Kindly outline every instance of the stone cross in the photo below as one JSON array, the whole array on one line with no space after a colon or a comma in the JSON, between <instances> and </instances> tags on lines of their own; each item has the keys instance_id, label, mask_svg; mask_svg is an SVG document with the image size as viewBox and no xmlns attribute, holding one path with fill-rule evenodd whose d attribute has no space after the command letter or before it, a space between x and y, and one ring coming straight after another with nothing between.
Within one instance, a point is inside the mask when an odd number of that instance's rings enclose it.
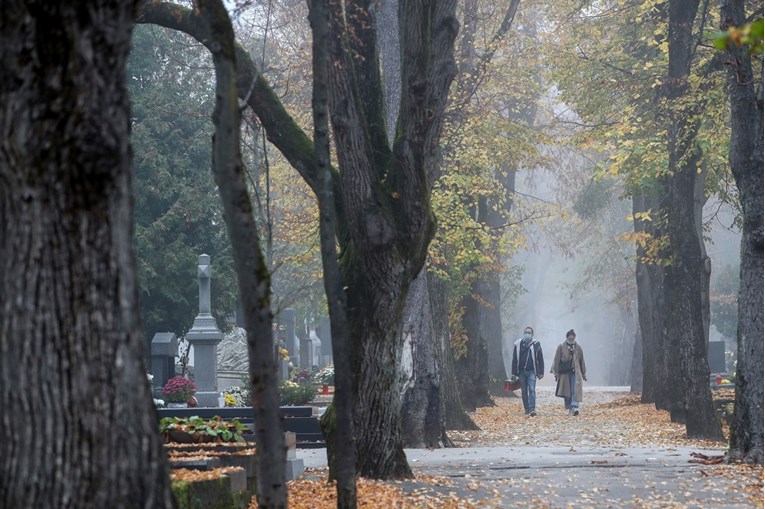
<instances>
[{"instance_id":1,"label":"stone cross","mask_svg":"<svg viewBox=\"0 0 765 509\"><path fill-rule=\"evenodd\" d=\"M196 397L201 406L217 406L218 396L217 369L217 346L224 336L218 328L214 318L211 313L210 280L211 275L210 256L202 253L199 257L198 269L199 285L199 312L190 331L186 334L186 338L194 349L194 376L197 387Z\"/></svg>"}]
</instances>

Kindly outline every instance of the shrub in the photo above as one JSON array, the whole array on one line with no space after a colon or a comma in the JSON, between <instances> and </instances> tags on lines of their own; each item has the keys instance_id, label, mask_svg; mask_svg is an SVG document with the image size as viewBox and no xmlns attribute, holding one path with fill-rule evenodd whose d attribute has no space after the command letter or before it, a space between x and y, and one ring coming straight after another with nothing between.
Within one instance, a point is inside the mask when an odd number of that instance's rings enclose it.
<instances>
[{"instance_id":1,"label":"shrub","mask_svg":"<svg viewBox=\"0 0 765 509\"><path fill-rule=\"evenodd\" d=\"M209 420L196 416L186 418L176 417L168 417L161 419L159 424L160 432L164 437L166 442L174 441L175 432L187 435L191 442L244 442L242 435L247 431L247 427L236 419L224 420L220 417L216 416Z\"/></svg>"},{"instance_id":2,"label":"shrub","mask_svg":"<svg viewBox=\"0 0 765 509\"><path fill-rule=\"evenodd\" d=\"M164 386L162 390L162 394L167 402L181 403L185 402L195 394L196 390L196 386L194 382L182 376L175 376L169 380Z\"/></svg>"},{"instance_id":3,"label":"shrub","mask_svg":"<svg viewBox=\"0 0 765 509\"><path fill-rule=\"evenodd\" d=\"M282 381L279 386L280 392L280 404L283 405L300 406L305 405L313 399L316 393L314 386L310 384L306 385L297 384L290 381Z\"/></svg>"}]
</instances>

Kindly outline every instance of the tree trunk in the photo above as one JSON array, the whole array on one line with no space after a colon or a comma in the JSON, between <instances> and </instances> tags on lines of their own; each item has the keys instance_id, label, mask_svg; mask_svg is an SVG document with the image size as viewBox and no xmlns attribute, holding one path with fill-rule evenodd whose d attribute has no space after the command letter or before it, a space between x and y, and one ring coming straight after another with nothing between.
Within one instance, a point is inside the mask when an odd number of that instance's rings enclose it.
<instances>
[{"instance_id":1,"label":"tree trunk","mask_svg":"<svg viewBox=\"0 0 765 509\"><path fill-rule=\"evenodd\" d=\"M731 105L731 135L729 160L738 189L743 212L743 226L741 246L740 286L738 300L738 314L735 413L731 428L730 446L731 456L752 463L763 464L763 207L763 105L762 84L756 90L749 49L730 46L728 50L729 90ZM746 19L743 0L722 0L721 30L743 25Z\"/></svg>"},{"instance_id":2,"label":"tree trunk","mask_svg":"<svg viewBox=\"0 0 765 509\"><path fill-rule=\"evenodd\" d=\"M404 446L411 448L437 448L443 446L442 439L445 431L440 394L441 379L437 351L439 345L434 334L426 270L424 268L410 286L404 321L404 344L402 356L402 382L401 423Z\"/></svg>"},{"instance_id":3,"label":"tree trunk","mask_svg":"<svg viewBox=\"0 0 765 509\"><path fill-rule=\"evenodd\" d=\"M354 509L356 505L356 462L353 426L353 393L347 318L347 304L336 251L337 231L337 221L330 163L330 150L328 118L329 55L328 48L329 26L329 0L310 0L309 5L309 16L313 37L313 106L315 151L319 173L320 191L317 196L319 200L321 249L325 286L332 331L332 348L335 370L335 395L333 400L335 416L335 425L331 431L334 435L334 461L329 461L335 471L330 471L330 478L337 478L337 508L342 509Z\"/></svg>"},{"instance_id":4,"label":"tree trunk","mask_svg":"<svg viewBox=\"0 0 765 509\"><path fill-rule=\"evenodd\" d=\"M330 50L334 64L330 73L330 102L332 123L338 158L340 195L348 236L341 239L341 264L349 301L349 331L355 342L351 350L355 387L354 429L357 441L358 472L365 477L388 478L412 475L403 452L399 421L400 397L398 382L403 312L410 283L422 269L434 226L429 200L430 184L428 176L438 162L438 145L448 89L456 71L453 55L453 43L456 36L455 5L453 1L405 3L399 10L401 53L401 99L396 139L391 149L386 134L381 76L378 61L375 13L365 3L349 2L344 13L339 4L334 4L331 19Z\"/></svg>"},{"instance_id":5,"label":"tree trunk","mask_svg":"<svg viewBox=\"0 0 765 509\"><path fill-rule=\"evenodd\" d=\"M501 309L501 298L500 281L503 273L492 271L486 281L482 282L481 287L483 297L486 304L483 309L482 334L486 340L488 360L488 379L491 394L502 394L504 382L507 377L504 360Z\"/></svg>"},{"instance_id":6,"label":"tree trunk","mask_svg":"<svg viewBox=\"0 0 765 509\"><path fill-rule=\"evenodd\" d=\"M707 253L704 240L703 221L703 210L707 200L705 189L705 183L708 171L706 162L700 161L699 168L701 171L695 179L694 186L694 225L696 234L699 241L699 248L702 262L700 273L700 291L702 318L702 323L704 334L704 341L708 348L709 339L710 317L710 289L711 267L711 260Z\"/></svg>"},{"instance_id":7,"label":"tree trunk","mask_svg":"<svg viewBox=\"0 0 765 509\"><path fill-rule=\"evenodd\" d=\"M665 373L659 353L661 349L661 328L663 297L663 269L657 264L657 260L649 260L648 247L638 242L636 246L636 277L639 327L642 364L642 386L641 403L656 403L657 407L663 408L662 403L666 398L662 395L666 393ZM649 195L635 194L632 199L635 231L649 236L648 242L656 242L658 231L653 225L661 220L657 200ZM653 217L652 221L640 219L639 213L648 213Z\"/></svg>"},{"instance_id":8,"label":"tree trunk","mask_svg":"<svg viewBox=\"0 0 765 509\"><path fill-rule=\"evenodd\" d=\"M669 411L674 422L685 422L688 436L694 438L721 439L722 433L719 419L714 411L710 388L701 294L701 285L704 262L694 222L694 193L701 154L695 140L699 122L690 118L692 113L678 103L689 93L689 78L694 42L692 32L699 0L683 0L669 3L669 67L664 93L670 105L668 139L669 161L668 193L665 197L668 214L668 225L670 261L665 270L666 317L663 335L667 359L672 363L670 371L670 390L675 391L679 384L680 392L673 394Z\"/></svg>"},{"instance_id":9,"label":"tree trunk","mask_svg":"<svg viewBox=\"0 0 765 509\"><path fill-rule=\"evenodd\" d=\"M213 140L213 167L215 179L223 204L224 218L231 241L235 266L247 333L250 372L256 427L255 431L258 451L257 472L257 492L258 506L262 508L287 508L287 494L285 476L286 448L280 422L277 374L277 366L273 355L272 316L270 305L270 277L261 250L240 152L240 116L237 96L234 33L228 13L220 0L199 0L197 4L200 14L209 23L211 36L210 45L216 73L216 104L214 113L215 133Z\"/></svg>"},{"instance_id":10,"label":"tree trunk","mask_svg":"<svg viewBox=\"0 0 765 509\"><path fill-rule=\"evenodd\" d=\"M0 88L0 312L0 505L4 508L99 508L172 507L168 471L157 430L157 418L146 377L136 283L130 168L130 113L125 77L134 5L130 2L91 2L4 2L0 30L3 66Z\"/></svg>"},{"instance_id":11,"label":"tree trunk","mask_svg":"<svg viewBox=\"0 0 765 509\"><path fill-rule=\"evenodd\" d=\"M479 281L474 281L469 294L464 297L462 301L463 314L462 319L462 324L467 340L465 353L456 360L455 364L462 402L466 411L474 411L478 407L494 405L489 395L488 367L488 352L486 343L481 332L481 305L474 295L478 293Z\"/></svg>"},{"instance_id":12,"label":"tree trunk","mask_svg":"<svg viewBox=\"0 0 765 509\"><path fill-rule=\"evenodd\" d=\"M454 365L453 351L448 321L449 307L445 282L432 273L427 276L430 301L430 306L433 319L433 327L442 369L441 376L441 399L446 430L475 430L479 429L470 416L466 413L460 397Z\"/></svg>"},{"instance_id":13,"label":"tree trunk","mask_svg":"<svg viewBox=\"0 0 765 509\"><path fill-rule=\"evenodd\" d=\"M427 269L423 269L412 283L404 310L404 330L401 379L402 386L401 399L401 424L404 447L440 447L444 445L446 435L441 402L441 358L438 354L427 284ZM389 143L394 144L395 132L401 98L401 75L398 12L398 3L388 0L380 3L377 17L378 37L385 102L386 135Z\"/></svg>"},{"instance_id":14,"label":"tree trunk","mask_svg":"<svg viewBox=\"0 0 765 509\"><path fill-rule=\"evenodd\" d=\"M476 280L471 287L470 294L463 299L464 315L464 327L468 340L466 357L458 360L457 365L463 401L467 409L495 405L489 394L500 387L506 377L502 347L502 334L500 292L500 273L493 270L482 276L482 280ZM486 52L478 58L476 54L475 37L479 19L477 0L466 0L464 7L463 27L460 48L459 78L455 90L453 102L458 106L452 108L452 123L464 124L466 120L464 110L474 95L489 63L511 26L520 1L514 0L509 3L502 22L493 37ZM474 205L477 209L477 223L497 227L504 222L502 211L509 210L514 184L514 172L509 171L504 183L507 194L500 199L502 203L497 207L491 207L486 197L479 197ZM520 108L527 114L535 112L534 108ZM466 273L474 272L476 268L467 268ZM500 231L493 235L501 235Z\"/></svg>"},{"instance_id":15,"label":"tree trunk","mask_svg":"<svg viewBox=\"0 0 765 509\"><path fill-rule=\"evenodd\" d=\"M635 331L633 348L632 363L631 361L629 384L630 382L630 392L640 393L643 392L643 361L642 357L643 353L642 342L642 334L638 325Z\"/></svg>"}]
</instances>

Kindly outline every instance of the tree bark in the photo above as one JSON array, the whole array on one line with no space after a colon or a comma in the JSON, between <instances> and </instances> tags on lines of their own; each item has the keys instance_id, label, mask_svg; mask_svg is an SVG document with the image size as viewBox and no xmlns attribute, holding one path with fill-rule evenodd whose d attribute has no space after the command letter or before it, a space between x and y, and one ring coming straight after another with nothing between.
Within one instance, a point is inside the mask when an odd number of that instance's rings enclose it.
<instances>
[{"instance_id":1,"label":"tree bark","mask_svg":"<svg viewBox=\"0 0 765 509\"><path fill-rule=\"evenodd\" d=\"M663 92L670 105L668 139L669 161L668 193L664 199L668 217L669 250L670 262L665 269L666 319L664 323L663 337L667 359L674 364L670 372L670 390L675 392L670 402L670 413L674 422L685 422L688 436L693 438L722 439L721 425L713 407L709 379L701 297L701 285L704 262L694 222L694 192L701 153L695 140L699 122L690 118L692 112L680 105L678 101L688 94L690 70L694 43L692 31L699 0L683 0L669 3L669 68Z\"/></svg>"},{"instance_id":2,"label":"tree bark","mask_svg":"<svg viewBox=\"0 0 765 509\"><path fill-rule=\"evenodd\" d=\"M331 431L334 435L335 460L331 462L337 482L337 508L342 509L354 509L356 505L356 464L352 409L353 400L347 317L347 304L336 250L337 222L330 164L330 151L328 117L329 55L328 49L329 27L329 0L310 0L309 5L309 16L313 37L313 104L315 152L319 171L320 192L317 196L319 204L321 250L325 285L332 332L332 348L335 370L335 395L333 400L335 420L335 425Z\"/></svg>"},{"instance_id":3,"label":"tree bark","mask_svg":"<svg viewBox=\"0 0 765 509\"><path fill-rule=\"evenodd\" d=\"M463 298L462 305L464 312L462 318L462 324L467 338L466 353L456 360L455 366L459 383L461 399L466 411L474 411L477 407L494 406L489 394L488 353L487 344L482 332L481 322L482 306L477 297L480 293L480 281L476 280L471 286L471 292Z\"/></svg>"},{"instance_id":4,"label":"tree bark","mask_svg":"<svg viewBox=\"0 0 765 509\"><path fill-rule=\"evenodd\" d=\"M256 441L258 449L257 490L258 506L262 508L287 508L287 496L285 474L286 448L280 425L277 368L273 355L272 316L270 305L270 277L261 250L240 152L240 118L236 88L236 68L234 35L229 16L221 0L198 0L197 5L201 16L209 23L211 38L210 45L216 73L216 102L214 114L215 132L213 139L213 171L223 204L224 217L231 241L240 297L244 313L249 355L249 367L252 386L256 428Z\"/></svg>"},{"instance_id":5,"label":"tree bark","mask_svg":"<svg viewBox=\"0 0 765 509\"><path fill-rule=\"evenodd\" d=\"M448 323L448 317L449 307L445 282L430 272L427 277L430 300L430 306L433 318L433 326L435 338L441 359L440 363L442 367L441 402L443 406L444 423L447 430L475 430L479 429L472 419L466 412L460 398L454 366L453 348L451 342L451 336Z\"/></svg>"},{"instance_id":6,"label":"tree bark","mask_svg":"<svg viewBox=\"0 0 765 509\"><path fill-rule=\"evenodd\" d=\"M630 386L630 392L639 393L643 393L643 361L642 357L643 353L642 344L642 334L638 325L635 332L635 338L633 346L633 352L630 370L630 376L629 380Z\"/></svg>"},{"instance_id":7,"label":"tree bark","mask_svg":"<svg viewBox=\"0 0 765 509\"><path fill-rule=\"evenodd\" d=\"M427 269L423 268L410 287L404 311L404 332L401 371L401 425L404 447L440 447L447 443L441 400L441 358L434 343L436 339L433 330L433 318L429 302L429 294L427 286ZM377 17L378 37L385 104L386 136L391 145L395 140L395 131L401 98L401 76L398 11L398 3L389 0L380 2Z\"/></svg>"},{"instance_id":8,"label":"tree bark","mask_svg":"<svg viewBox=\"0 0 765 509\"><path fill-rule=\"evenodd\" d=\"M448 88L454 75L453 44L457 29L454 17L455 1L406 3L399 10L401 46L401 102L396 139L391 150L386 136L374 13L366 2L347 2L344 14L339 5L332 5L330 50L333 60L330 75L330 110L340 170L340 190L349 236L342 246L341 265L348 294L350 335L356 339L351 351L354 374L354 427L357 440L357 458L359 473L366 477L387 478L412 475L404 455L400 431L400 395L397 381L402 343L401 339L403 310L409 285L422 268L434 225L429 199L430 186L427 175L438 162L438 144Z\"/></svg>"},{"instance_id":9,"label":"tree bark","mask_svg":"<svg viewBox=\"0 0 765 509\"><path fill-rule=\"evenodd\" d=\"M437 352L439 346L434 333L426 269L423 269L410 286L404 319L404 345L402 355L401 427L404 446L410 448L436 448L444 446L442 439L445 431L440 394L441 390L441 375Z\"/></svg>"},{"instance_id":10,"label":"tree bark","mask_svg":"<svg viewBox=\"0 0 765 509\"><path fill-rule=\"evenodd\" d=\"M738 300L738 314L735 413L731 428L730 446L731 456L752 463L763 464L763 207L763 100L762 83L756 90L752 69L751 56L746 48L728 46L729 94L731 106L731 135L729 161L738 189L743 212L743 226L741 248L740 286ZM744 0L723 0L721 7L721 30L745 24Z\"/></svg>"},{"instance_id":11,"label":"tree bark","mask_svg":"<svg viewBox=\"0 0 765 509\"><path fill-rule=\"evenodd\" d=\"M172 504L168 474L143 361L143 345L136 286L136 266L133 243L129 99L125 85L134 3L93 1L73 3L5 1L0 28L0 57L3 63L0 81L0 297L0 505L4 508L171 508Z\"/></svg>"},{"instance_id":12,"label":"tree bark","mask_svg":"<svg viewBox=\"0 0 765 509\"><path fill-rule=\"evenodd\" d=\"M662 328L663 288L663 269L658 264L658 260L650 260L648 250L638 243L636 247L636 277L639 327L641 336L642 382L641 403L655 403L658 408L665 408L664 404L666 391L666 371L660 354L662 346L661 333ZM662 220L657 200L653 197L653 192L649 195L633 194L633 214L635 218L633 223L636 233L643 233L649 236L649 242L658 242L659 231L654 225ZM643 220L639 218L639 213L650 213L652 220Z\"/></svg>"}]
</instances>

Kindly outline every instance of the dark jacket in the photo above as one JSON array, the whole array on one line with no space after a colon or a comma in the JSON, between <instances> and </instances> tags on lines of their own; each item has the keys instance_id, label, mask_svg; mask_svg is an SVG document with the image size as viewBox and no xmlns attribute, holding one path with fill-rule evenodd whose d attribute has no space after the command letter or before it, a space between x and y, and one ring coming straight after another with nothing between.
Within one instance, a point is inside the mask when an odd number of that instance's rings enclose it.
<instances>
[{"instance_id":1,"label":"dark jacket","mask_svg":"<svg viewBox=\"0 0 765 509\"><path fill-rule=\"evenodd\" d=\"M541 376L544 374L544 363L542 350L540 342L532 339L530 346L530 354L532 354L532 363L531 365L533 370L536 375ZM511 371L512 375L518 376L520 371L519 362L521 343L524 339L519 339L514 343L512 360Z\"/></svg>"}]
</instances>

